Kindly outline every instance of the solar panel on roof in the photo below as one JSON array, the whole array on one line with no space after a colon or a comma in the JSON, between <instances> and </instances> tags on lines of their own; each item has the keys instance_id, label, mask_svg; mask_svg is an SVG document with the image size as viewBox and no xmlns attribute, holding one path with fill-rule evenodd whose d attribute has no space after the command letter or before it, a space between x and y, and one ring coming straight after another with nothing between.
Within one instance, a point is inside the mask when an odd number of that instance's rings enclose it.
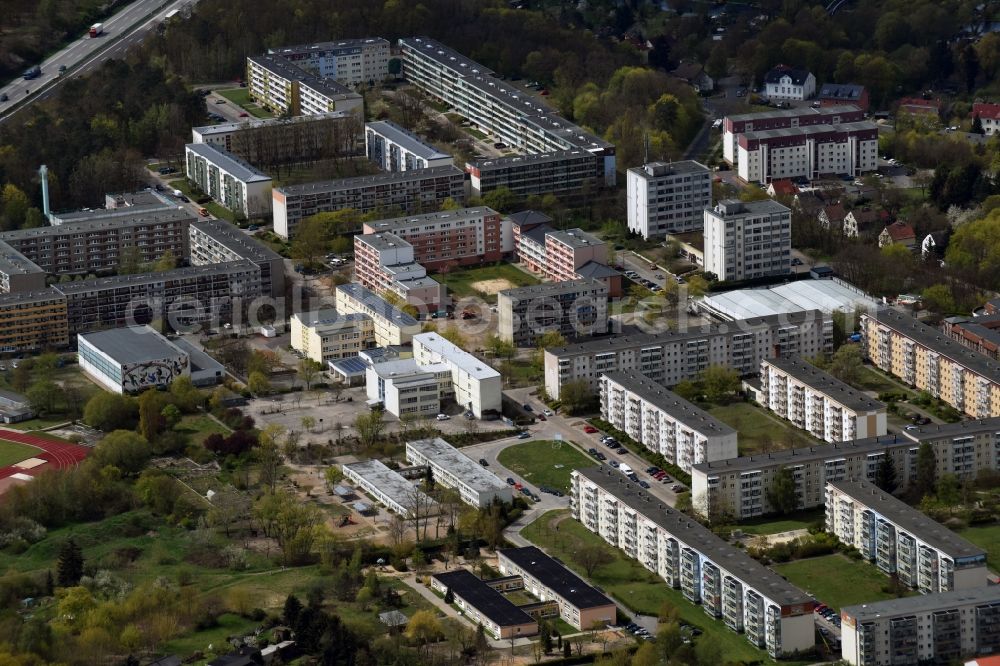
<instances>
[{"instance_id":1,"label":"solar panel on roof","mask_svg":"<svg viewBox=\"0 0 1000 666\"><path fill-rule=\"evenodd\" d=\"M362 374L366 371L367 365L360 357L354 357L333 361L332 366L341 372L348 375L355 374Z\"/></svg>"}]
</instances>

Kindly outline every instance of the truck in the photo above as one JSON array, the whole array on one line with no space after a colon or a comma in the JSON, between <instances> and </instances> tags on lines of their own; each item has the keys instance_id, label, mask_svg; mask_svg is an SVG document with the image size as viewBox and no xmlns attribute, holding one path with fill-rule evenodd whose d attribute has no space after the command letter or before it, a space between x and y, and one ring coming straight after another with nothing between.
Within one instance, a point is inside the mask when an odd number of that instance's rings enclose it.
<instances>
[{"instance_id":1,"label":"truck","mask_svg":"<svg viewBox=\"0 0 1000 666\"><path fill-rule=\"evenodd\" d=\"M625 463L621 463L619 469L625 476L627 476L633 473L632 469L629 465Z\"/></svg>"},{"instance_id":2,"label":"truck","mask_svg":"<svg viewBox=\"0 0 1000 666\"><path fill-rule=\"evenodd\" d=\"M36 65L31 67L24 72L23 77L26 80L31 80L37 78L41 75L41 71L40 66Z\"/></svg>"},{"instance_id":3,"label":"truck","mask_svg":"<svg viewBox=\"0 0 1000 666\"><path fill-rule=\"evenodd\" d=\"M103 23L95 23L90 27L89 32L89 38L95 38L103 33L104 28Z\"/></svg>"}]
</instances>

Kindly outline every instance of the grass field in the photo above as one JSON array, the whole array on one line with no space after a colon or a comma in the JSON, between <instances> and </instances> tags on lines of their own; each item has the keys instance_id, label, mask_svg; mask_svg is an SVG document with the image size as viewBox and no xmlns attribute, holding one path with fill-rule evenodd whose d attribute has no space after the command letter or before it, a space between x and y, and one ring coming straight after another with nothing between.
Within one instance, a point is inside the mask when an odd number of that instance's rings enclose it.
<instances>
[{"instance_id":1,"label":"grass field","mask_svg":"<svg viewBox=\"0 0 1000 666\"><path fill-rule=\"evenodd\" d=\"M990 565L991 569L996 570L1000 565L1000 525L990 525L988 526L982 526L970 527L959 531L959 534L966 539L987 551L987 561Z\"/></svg>"},{"instance_id":2,"label":"grass field","mask_svg":"<svg viewBox=\"0 0 1000 666\"><path fill-rule=\"evenodd\" d=\"M235 88L231 89L214 91L219 95L236 105L241 107L253 116L260 118L274 118L273 114L251 101L248 88Z\"/></svg>"},{"instance_id":3,"label":"grass field","mask_svg":"<svg viewBox=\"0 0 1000 666\"><path fill-rule=\"evenodd\" d=\"M447 273L436 273L433 277L438 281L446 285L456 299L465 297L478 296L492 303L496 303L496 294L487 294L477 291L472 285L477 282L500 279L507 280L514 287L518 287L538 284L539 280L516 267L509 264L499 264L492 266L486 266L475 268L454 270Z\"/></svg>"},{"instance_id":4,"label":"grass field","mask_svg":"<svg viewBox=\"0 0 1000 666\"><path fill-rule=\"evenodd\" d=\"M710 619L700 607L684 599L681 592L668 587L662 579L645 569L636 561L628 558L619 550L606 546L613 558L611 563L597 568L589 580L636 612L656 615L665 601L677 609L680 619L703 630L700 639L718 643L728 662L771 662L766 653L753 647L743 636L731 631L721 622ZM606 543L569 516L567 511L549 511L522 530L521 535L543 548L551 555L558 557L585 578L585 572L575 559L575 553L580 543Z\"/></svg>"},{"instance_id":5,"label":"grass field","mask_svg":"<svg viewBox=\"0 0 1000 666\"><path fill-rule=\"evenodd\" d=\"M761 453L767 450L781 450L812 445L820 442L803 431L773 415L767 413L763 408L743 402L707 407L707 411L721 421L739 431L739 455L748 455Z\"/></svg>"},{"instance_id":6,"label":"grass field","mask_svg":"<svg viewBox=\"0 0 1000 666\"><path fill-rule=\"evenodd\" d=\"M860 368L859 381L855 383L862 389L881 393L889 391L905 393L912 398L916 393L903 385L892 380L878 371L868 366L863 366Z\"/></svg>"},{"instance_id":7,"label":"grass field","mask_svg":"<svg viewBox=\"0 0 1000 666\"><path fill-rule=\"evenodd\" d=\"M567 492L570 487L570 474L573 469L593 465L592 461L567 442L551 441L533 441L513 445L500 452L497 459L500 463L533 485L544 485Z\"/></svg>"},{"instance_id":8,"label":"grass field","mask_svg":"<svg viewBox=\"0 0 1000 666\"><path fill-rule=\"evenodd\" d=\"M839 554L834 554L774 565L772 568L803 590L813 595L820 601L835 609L850 605L894 598L893 594L882 591L882 587L887 585L890 579L871 564L861 561L856 561Z\"/></svg>"},{"instance_id":9,"label":"grass field","mask_svg":"<svg viewBox=\"0 0 1000 666\"><path fill-rule=\"evenodd\" d=\"M231 430L208 416L202 415L185 415L175 427L177 431L188 436L191 444L196 445L201 445L208 436L214 433L225 435L229 434Z\"/></svg>"},{"instance_id":10,"label":"grass field","mask_svg":"<svg viewBox=\"0 0 1000 666\"><path fill-rule=\"evenodd\" d=\"M801 529L806 529L812 524L823 519L825 511L821 508L812 510L800 511L794 515L776 519L757 519L738 524L732 525L730 529L735 530L741 530L744 534L757 535L769 535Z\"/></svg>"},{"instance_id":11,"label":"grass field","mask_svg":"<svg viewBox=\"0 0 1000 666\"><path fill-rule=\"evenodd\" d=\"M18 443L0 439L0 467L6 467L20 462L26 459L42 453L42 451L34 447Z\"/></svg>"}]
</instances>

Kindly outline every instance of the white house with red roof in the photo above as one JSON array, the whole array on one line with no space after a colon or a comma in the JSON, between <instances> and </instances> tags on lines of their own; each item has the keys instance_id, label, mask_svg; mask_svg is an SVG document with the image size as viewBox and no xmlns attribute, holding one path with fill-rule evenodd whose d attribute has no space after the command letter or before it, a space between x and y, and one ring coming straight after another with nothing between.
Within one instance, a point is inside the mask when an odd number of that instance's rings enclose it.
<instances>
[{"instance_id":1,"label":"white house with red roof","mask_svg":"<svg viewBox=\"0 0 1000 666\"><path fill-rule=\"evenodd\" d=\"M893 244L901 244L912 250L916 247L916 237L913 228L900 220L886 226L880 234L878 238L878 243L880 248Z\"/></svg>"},{"instance_id":2,"label":"white house with red roof","mask_svg":"<svg viewBox=\"0 0 1000 666\"><path fill-rule=\"evenodd\" d=\"M974 103L972 111L972 118L979 117L981 121L983 129L986 135L992 135L1000 130L1000 104L996 103Z\"/></svg>"}]
</instances>

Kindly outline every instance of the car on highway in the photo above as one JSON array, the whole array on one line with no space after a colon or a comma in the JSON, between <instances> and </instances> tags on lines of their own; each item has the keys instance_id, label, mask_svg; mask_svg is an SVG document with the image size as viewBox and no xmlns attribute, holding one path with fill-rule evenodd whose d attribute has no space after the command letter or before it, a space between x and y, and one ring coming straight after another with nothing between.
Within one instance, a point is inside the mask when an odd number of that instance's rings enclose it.
<instances>
[{"instance_id":1,"label":"car on highway","mask_svg":"<svg viewBox=\"0 0 1000 666\"><path fill-rule=\"evenodd\" d=\"M9 100L8 94L4 93L0 95L0 102L5 102Z\"/></svg>"},{"instance_id":2,"label":"car on highway","mask_svg":"<svg viewBox=\"0 0 1000 666\"><path fill-rule=\"evenodd\" d=\"M593 426L589 425L585 425L583 428L584 432L590 434L596 433L599 431Z\"/></svg>"}]
</instances>

